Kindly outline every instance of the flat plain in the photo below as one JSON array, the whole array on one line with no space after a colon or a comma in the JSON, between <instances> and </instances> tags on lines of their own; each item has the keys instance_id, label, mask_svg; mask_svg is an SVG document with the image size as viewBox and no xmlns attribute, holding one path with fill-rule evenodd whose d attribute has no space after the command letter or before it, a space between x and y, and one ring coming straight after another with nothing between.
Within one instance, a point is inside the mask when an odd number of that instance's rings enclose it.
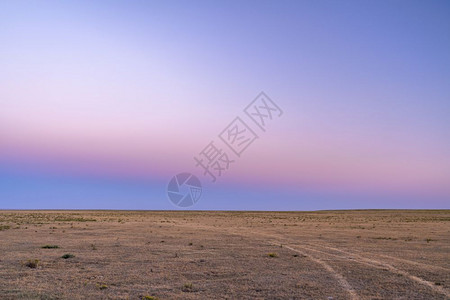
<instances>
[{"instance_id":1,"label":"flat plain","mask_svg":"<svg viewBox=\"0 0 450 300\"><path fill-rule=\"evenodd\" d=\"M0 299L326 299L450 299L450 210L363 210L357 211L279 212L125 211L0 211Z\"/></svg>"}]
</instances>

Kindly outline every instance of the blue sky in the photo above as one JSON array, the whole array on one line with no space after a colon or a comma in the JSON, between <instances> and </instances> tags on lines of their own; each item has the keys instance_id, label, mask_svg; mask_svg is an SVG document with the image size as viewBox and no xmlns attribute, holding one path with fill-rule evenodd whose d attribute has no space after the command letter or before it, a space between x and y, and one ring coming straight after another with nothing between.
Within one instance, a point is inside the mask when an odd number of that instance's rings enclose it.
<instances>
[{"instance_id":1,"label":"blue sky","mask_svg":"<svg viewBox=\"0 0 450 300\"><path fill-rule=\"evenodd\" d=\"M355 208L448 208L450 203L450 98L450 5L448 1L130 1L1 1L0 9L0 208L62 208L173 209L165 194L166 185L172 176L180 172L193 172L202 182L205 193L193 209L254 209L283 210ZM271 122L266 132L257 132L261 138L213 185L195 165L193 157L221 132L261 91L265 91L284 111L283 116Z\"/></svg>"}]
</instances>

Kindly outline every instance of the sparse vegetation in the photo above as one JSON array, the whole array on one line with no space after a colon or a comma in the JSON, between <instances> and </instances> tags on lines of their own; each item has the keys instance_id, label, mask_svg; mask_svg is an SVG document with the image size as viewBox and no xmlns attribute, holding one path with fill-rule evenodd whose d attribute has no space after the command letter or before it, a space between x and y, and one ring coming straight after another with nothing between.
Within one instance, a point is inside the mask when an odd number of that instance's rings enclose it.
<instances>
[{"instance_id":1,"label":"sparse vegetation","mask_svg":"<svg viewBox=\"0 0 450 300\"><path fill-rule=\"evenodd\" d=\"M40 248L47 249L57 249L60 247L57 245L45 245Z\"/></svg>"},{"instance_id":2,"label":"sparse vegetation","mask_svg":"<svg viewBox=\"0 0 450 300\"><path fill-rule=\"evenodd\" d=\"M53 221L60 222L95 222L98 220L94 219L80 217L78 218L68 218L58 217L60 218L55 218L55 220Z\"/></svg>"},{"instance_id":3,"label":"sparse vegetation","mask_svg":"<svg viewBox=\"0 0 450 300\"><path fill-rule=\"evenodd\" d=\"M383 240L397 240L397 238L387 237L376 237L372 239Z\"/></svg>"},{"instance_id":4,"label":"sparse vegetation","mask_svg":"<svg viewBox=\"0 0 450 300\"><path fill-rule=\"evenodd\" d=\"M30 268L37 268L40 263L40 260L36 259L31 259L27 261L23 264L26 266Z\"/></svg>"},{"instance_id":5,"label":"sparse vegetation","mask_svg":"<svg viewBox=\"0 0 450 300\"><path fill-rule=\"evenodd\" d=\"M0 231L9 229L12 228L8 225L0 225Z\"/></svg>"},{"instance_id":6,"label":"sparse vegetation","mask_svg":"<svg viewBox=\"0 0 450 300\"><path fill-rule=\"evenodd\" d=\"M66 259L74 258L76 256L72 254L63 254L65 255L61 256L61 258Z\"/></svg>"},{"instance_id":7,"label":"sparse vegetation","mask_svg":"<svg viewBox=\"0 0 450 300\"><path fill-rule=\"evenodd\" d=\"M302 212L203 212L67 211L26 211L16 212L0 211L0 226L11 225L11 230L0 231L0 243L3 250L0 265L6 267L0 280L0 295L12 299L80 298L168 299L199 298L206 299L225 298L242 299L249 295L255 298L267 299L274 295L287 299L295 297L309 299L345 298L346 294L330 276L332 272L317 265L315 259L329 265L338 272L354 287L364 286L366 291L355 290L358 296L377 295L382 284L384 298L391 298L399 295L409 299L432 299L446 289L446 262L443 254L450 223L435 216L450 217L450 210L442 211L354 211ZM96 219L99 223L57 223L54 219L80 219ZM412 275L430 282L423 288L421 284L403 285ZM388 267L383 267L384 263L400 267L403 271L401 277ZM126 221L127 226L117 223L118 217ZM230 294L222 285L234 288ZM33 280L20 280L23 275ZM149 290L149 283L158 290ZM404 219L415 219L413 224ZM40 258L28 262L28 258ZM211 279L204 283L205 276ZM20 224L21 229L13 229Z\"/></svg>"},{"instance_id":8,"label":"sparse vegetation","mask_svg":"<svg viewBox=\"0 0 450 300\"><path fill-rule=\"evenodd\" d=\"M192 283L185 283L183 286L182 291L185 292L193 292L194 288Z\"/></svg>"}]
</instances>

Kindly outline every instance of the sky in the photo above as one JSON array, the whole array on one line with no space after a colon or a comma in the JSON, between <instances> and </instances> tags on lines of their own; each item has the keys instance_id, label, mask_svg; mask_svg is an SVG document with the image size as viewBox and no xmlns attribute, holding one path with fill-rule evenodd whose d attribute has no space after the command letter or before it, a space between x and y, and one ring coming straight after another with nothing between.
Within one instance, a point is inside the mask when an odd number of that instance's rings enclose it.
<instances>
[{"instance_id":1,"label":"sky","mask_svg":"<svg viewBox=\"0 0 450 300\"><path fill-rule=\"evenodd\" d=\"M394 208L450 208L450 3L445 1L40 1L2 0L0 4L0 209L179 209L168 199L167 186L173 176L186 171L198 177L202 186L202 197L189 209L208 210L296 210ZM258 136L238 158L219 136L237 116ZM211 142L233 162L214 181L195 160ZM243 111L262 91L283 111L266 120L264 131Z\"/></svg>"}]
</instances>

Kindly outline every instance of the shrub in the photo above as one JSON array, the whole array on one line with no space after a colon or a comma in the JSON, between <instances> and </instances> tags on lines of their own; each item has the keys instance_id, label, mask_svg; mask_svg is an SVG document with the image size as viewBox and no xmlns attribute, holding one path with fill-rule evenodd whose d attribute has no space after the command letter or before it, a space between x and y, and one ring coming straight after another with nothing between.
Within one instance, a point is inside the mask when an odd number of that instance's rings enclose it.
<instances>
[{"instance_id":1,"label":"shrub","mask_svg":"<svg viewBox=\"0 0 450 300\"><path fill-rule=\"evenodd\" d=\"M66 259L73 258L76 256L72 254L64 254L61 258Z\"/></svg>"}]
</instances>

